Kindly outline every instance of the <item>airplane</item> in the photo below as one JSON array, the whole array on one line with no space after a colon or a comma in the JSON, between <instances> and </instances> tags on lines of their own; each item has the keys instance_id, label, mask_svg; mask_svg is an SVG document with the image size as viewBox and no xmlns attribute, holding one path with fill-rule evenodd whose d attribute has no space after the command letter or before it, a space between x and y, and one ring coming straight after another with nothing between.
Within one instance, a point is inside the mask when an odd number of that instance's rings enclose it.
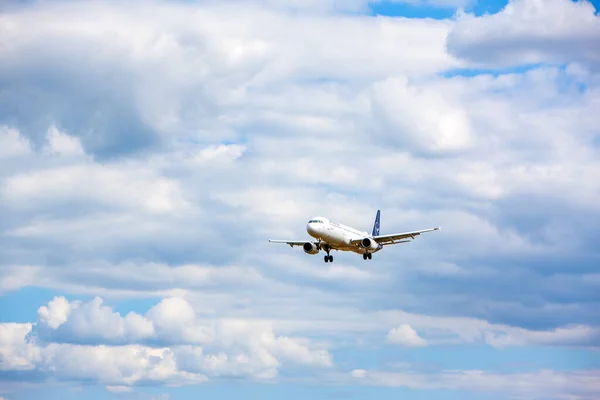
<instances>
[{"instance_id":1,"label":"airplane","mask_svg":"<svg viewBox=\"0 0 600 400\"><path fill-rule=\"evenodd\" d=\"M409 232L380 235L380 210L377 211L371 234L350 227L323 217L315 217L309 220L306 227L307 233L317 241L298 241L276 240L269 239L269 242L276 243L286 243L291 247L298 246L302 246L305 253L312 255L318 254L320 250L324 250L327 254L323 257L325 262L333 262L333 256L329 254L331 250L342 251L351 251L363 255L363 260L372 259L372 254L378 252L386 245L409 242L422 233L439 230L439 227Z\"/></svg>"}]
</instances>

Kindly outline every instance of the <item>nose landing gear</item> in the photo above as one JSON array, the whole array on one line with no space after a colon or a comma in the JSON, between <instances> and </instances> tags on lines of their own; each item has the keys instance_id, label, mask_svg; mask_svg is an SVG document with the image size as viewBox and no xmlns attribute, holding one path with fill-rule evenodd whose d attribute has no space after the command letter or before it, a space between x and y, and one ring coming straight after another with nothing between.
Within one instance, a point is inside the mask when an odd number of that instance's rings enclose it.
<instances>
[{"instance_id":1,"label":"nose landing gear","mask_svg":"<svg viewBox=\"0 0 600 400\"><path fill-rule=\"evenodd\" d=\"M365 260L369 259L370 261L372 258L372 254L370 253L363 253L363 259Z\"/></svg>"}]
</instances>

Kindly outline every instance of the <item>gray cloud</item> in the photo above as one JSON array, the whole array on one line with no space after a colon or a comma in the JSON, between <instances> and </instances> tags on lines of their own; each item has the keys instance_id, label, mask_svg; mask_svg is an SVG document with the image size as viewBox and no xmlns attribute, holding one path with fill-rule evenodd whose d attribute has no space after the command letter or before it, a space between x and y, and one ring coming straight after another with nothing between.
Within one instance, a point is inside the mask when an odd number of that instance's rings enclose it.
<instances>
[{"instance_id":1,"label":"gray cloud","mask_svg":"<svg viewBox=\"0 0 600 400\"><path fill-rule=\"evenodd\" d=\"M553 0L541 2L530 0L512 0L499 13L477 17L469 14L460 14L457 23L448 35L448 49L450 53L477 66L486 67L510 67L526 64L549 63L567 63L578 62L593 68L597 71L600 66L600 19L591 1Z\"/></svg>"},{"instance_id":2,"label":"gray cloud","mask_svg":"<svg viewBox=\"0 0 600 400\"><path fill-rule=\"evenodd\" d=\"M443 39L448 24L434 21L415 24L409 21L399 24L391 20L378 22L354 17L324 17L296 19L248 4L236 8L236 12L223 13L217 4L154 3L143 8L143 13L132 12L136 6L113 2L82 3L62 1L46 3L9 11L3 18L3 60L0 81L5 89L2 93L0 122L16 126L39 146L43 143L43 132L53 123L79 138L88 152L102 158L153 150L170 142L173 136L185 135L212 142L236 137L235 130L214 116L227 115L226 119L235 120L240 102L247 99L255 86L295 78L355 77L386 74L393 69L423 71L455 63L443 51ZM374 64L367 70L361 66L366 59L381 60L386 51L401 46L403 55ZM334 42L323 48L322 35L330 32L332 22L342 34L333 36ZM411 50L418 45L432 48L431 52L413 58ZM352 62L342 61L349 53L358 55ZM381 42L381 48L371 48L370 40ZM412 32L412 41L403 38L407 32ZM27 23L31 18L38 22L32 26ZM263 109L258 116L269 117ZM58 26L55 21L58 15L62 21ZM215 25L216 15L221 22Z\"/></svg>"}]
</instances>

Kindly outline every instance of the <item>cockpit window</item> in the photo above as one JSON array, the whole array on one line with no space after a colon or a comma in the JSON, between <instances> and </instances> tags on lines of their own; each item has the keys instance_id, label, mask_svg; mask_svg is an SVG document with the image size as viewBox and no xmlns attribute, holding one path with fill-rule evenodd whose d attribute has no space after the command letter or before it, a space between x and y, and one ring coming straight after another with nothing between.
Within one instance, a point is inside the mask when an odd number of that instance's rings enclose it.
<instances>
[{"instance_id":1,"label":"cockpit window","mask_svg":"<svg viewBox=\"0 0 600 400\"><path fill-rule=\"evenodd\" d=\"M310 219L309 224L312 223L324 223L320 220L311 220Z\"/></svg>"}]
</instances>

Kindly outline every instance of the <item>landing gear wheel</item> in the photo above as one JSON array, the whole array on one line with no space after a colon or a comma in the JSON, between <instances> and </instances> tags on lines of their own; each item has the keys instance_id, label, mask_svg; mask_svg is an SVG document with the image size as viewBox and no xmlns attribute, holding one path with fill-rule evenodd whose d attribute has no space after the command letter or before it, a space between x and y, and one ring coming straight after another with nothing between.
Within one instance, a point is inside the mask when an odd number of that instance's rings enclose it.
<instances>
[{"instance_id":1,"label":"landing gear wheel","mask_svg":"<svg viewBox=\"0 0 600 400\"><path fill-rule=\"evenodd\" d=\"M326 264L329 260L329 257L330 256L326 255L324 257L324 261Z\"/></svg>"},{"instance_id":2,"label":"landing gear wheel","mask_svg":"<svg viewBox=\"0 0 600 400\"><path fill-rule=\"evenodd\" d=\"M367 253L363 253L363 259L366 260L367 260L368 254Z\"/></svg>"},{"instance_id":3,"label":"landing gear wheel","mask_svg":"<svg viewBox=\"0 0 600 400\"><path fill-rule=\"evenodd\" d=\"M372 254L371 253L367 253L368 259L371 260L372 258Z\"/></svg>"},{"instance_id":4,"label":"landing gear wheel","mask_svg":"<svg viewBox=\"0 0 600 400\"><path fill-rule=\"evenodd\" d=\"M333 257L334 256L330 255L327 257L329 258L329 262L333 262Z\"/></svg>"}]
</instances>

